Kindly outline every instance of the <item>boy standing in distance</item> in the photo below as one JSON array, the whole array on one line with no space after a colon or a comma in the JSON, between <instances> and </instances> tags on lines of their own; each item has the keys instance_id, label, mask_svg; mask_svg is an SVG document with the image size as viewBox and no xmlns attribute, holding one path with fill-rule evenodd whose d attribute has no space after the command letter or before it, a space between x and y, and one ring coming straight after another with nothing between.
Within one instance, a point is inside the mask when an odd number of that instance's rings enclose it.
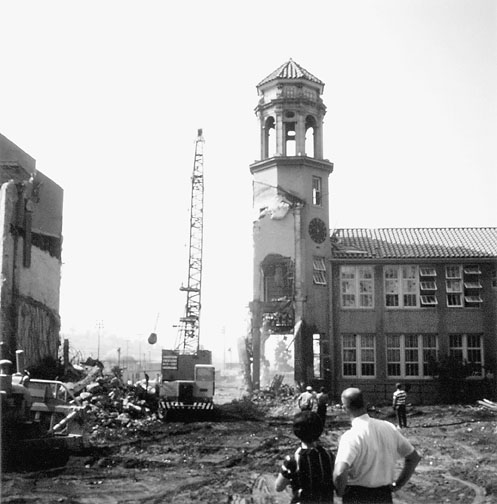
<instances>
[{"instance_id":1,"label":"boy standing in distance","mask_svg":"<svg viewBox=\"0 0 497 504\"><path fill-rule=\"evenodd\" d=\"M276 491L281 492L290 484L292 489L292 504L303 503L333 503L333 494L334 490L333 477L334 457L331 451L323 447L319 442L319 438L323 430L323 425L318 415L311 411L304 411L295 415L293 423L293 430L295 434L301 441L299 448L292 455L286 456L275 484Z\"/></svg>"},{"instance_id":2,"label":"boy standing in distance","mask_svg":"<svg viewBox=\"0 0 497 504\"><path fill-rule=\"evenodd\" d=\"M407 393L401 383L396 383L396 390L393 394L393 401L392 405L397 414L398 424L400 428L407 427L406 410L406 405Z\"/></svg>"},{"instance_id":3,"label":"boy standing in distance","mask_svg":"<svg viewBox=\"0 0 497 504\"><path fill-rule=\"evenodd\" d=\"M298 396L297 403L298 406L301 411L308 411L306 410L312 411L316 402L316 397L313 390L312 386L307 386L305 391Z\"/></svg>"},{"instance_id":4,"label":"boy standing in distance","mask_svg":"<svg viewBox=\"0 0 497 504\"><path fill-rule=\"evenodd\" d=\"M410 442L406 439L392 423L369 417L361 390L357 388L348 388L342 392L341 398L343 407L351 419L352 428L345 432L340 439L335 462L334 477L334 482L337 494L342 497L343 504L392 504L392 493L398 490L408 482L421 458ZM395 478L397 460L404 458L404 464L399 476Z\"/></svg>"}]
</instances>

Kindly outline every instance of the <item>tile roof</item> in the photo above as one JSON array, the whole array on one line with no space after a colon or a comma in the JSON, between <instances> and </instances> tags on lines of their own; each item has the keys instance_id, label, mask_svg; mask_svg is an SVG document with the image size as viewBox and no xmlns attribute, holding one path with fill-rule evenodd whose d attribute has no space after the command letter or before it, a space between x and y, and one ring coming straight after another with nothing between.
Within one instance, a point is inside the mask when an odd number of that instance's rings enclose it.
<instances>
[{"instance_id":1,"label":"tile roof","mask_svg":"<svg viewBox=\"0 0 497 504\"><path fill-rule=\"evenodd\" d=\"M291 59L279 67L273 72L261 81L258 85L259 86L278 79L305 79L320 85L324 85L324 83L302 67L297 63Z\"/></svg>"},{"instance_id":2,"label":"tile roof","mask_svg":"<svg viewBox=\"0 0 497 504\"><path fill-rule=\"evenodd\" d=\"M471 227L467 228L362 228L334 229L331 236L333 258L359 259L363 258L376 259L390 258L394 259L415 258L497 258L497 228L491 227Z\"/></svg>"}]
</instances>

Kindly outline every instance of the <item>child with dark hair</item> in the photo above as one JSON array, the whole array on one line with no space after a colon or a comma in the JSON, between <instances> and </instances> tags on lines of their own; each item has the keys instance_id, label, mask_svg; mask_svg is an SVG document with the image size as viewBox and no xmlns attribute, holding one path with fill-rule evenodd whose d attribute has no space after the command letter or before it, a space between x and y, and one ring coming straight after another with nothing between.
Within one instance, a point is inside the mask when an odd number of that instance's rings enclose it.
<instances>
[{"instance_id":1,"label":"child with dark hair","mask_svg":"<svg viewBox=\"0 0 497 504\"><path fill-rule=\"evenodd\" d=\"M323 447L319 442L319 438L323 430L323 424L320 418L314 411L304 411L295 415L293 423L293 432L301 441L299 448L291 455L285 457L275 484L276 491L281 492L290 484L292 489L292 504L303 503L321 504L333 502L334 487L333 482L334 456L330 450Z\"/></svg>"}]
</instances>

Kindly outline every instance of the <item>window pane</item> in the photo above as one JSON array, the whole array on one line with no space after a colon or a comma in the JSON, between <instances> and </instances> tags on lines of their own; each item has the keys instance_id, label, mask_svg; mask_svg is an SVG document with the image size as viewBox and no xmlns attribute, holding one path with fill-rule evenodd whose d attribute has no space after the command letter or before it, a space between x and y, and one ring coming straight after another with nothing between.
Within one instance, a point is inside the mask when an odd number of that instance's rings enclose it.
<instances>
[{"instance_id":1,"label":"window pane","mask_svg":"<svg viewBox=\"0 0 497 504\"><path fill-rule=\"evenodd\" d=\"M356 376L356 364L348 363L344 363L343 369L344 367L344 373L343 371L344 376Z\"/></svg>"},{"instance_id":2,"label":"window pane","mask_svg":"<svg viewBox=\"0 0 497 504\"><path fill-rule=\"evenodd\" d=\"M400 362L400 349L388 349L387 352L387 361L390 362Z\"/></svg>"},{"instance_id":3,"label":"window pane","mask_svg":"<svg viewBox=\"0 0 497 504\"><path fill-rule=\"evenodd\" d=\"M418 360L418 350L416 349L409 349L411 350L406 350L405 354L406 362L417 362Z\"/></svg>"},{"instance_id":4,"label":"window pane","mask_svg":"<svg viewBox=\"0 0 497 504\"><path fill-rule=\"evenodd\" d=\"M468 349L468 362L473 363L481 363L481 351L478 349Z\"/></svg>"},{"instance_id":5,"label":"window pane","mask_svg":"<svg viewBox=\"0 0 497 504\"><path fill-rule=\"evenodd\" d=\"M374 350L370 349L364 349L362 350L361 351L361 361L364 362L374 362Z\"/></svg>"},{"instance_id":6,"label":"window pane","mask_svg":"<svg viewBox=\"0 0 497 504\"><path fill-rule=\"evenodd\" d=\"M361 294L359 300L360 298L360 306L363 307L373 307L373 296L371 295Z\"/></svg>"},{"instance_id":7,"label":"window pane","mask_svg":"<svg viewBox=\"0 0 497 504\"><path fill-rule=\"evenodd\" d=\"M401 370L400 363L388 363L387 368L387 370L388 376L401 376Z\"/></svg>"},{"instance_id":8,"label":"window pane","mask_svg":"<svg viewBox=\"0 0 497 504\"><path fill-rule=\"evenodd\" d=\"M418 335L414 335L410 334L412 335L406 335L405 338L405 344L406 348L417 348L418 346Z\"/></svg>"},{"instance_id":9,"label":"window pane","mask_svg":"<svg viewBox=\"0 0 497 504\"><path fill-rule=\"evenodd\" d=\"M426 348L436 348L436 335L430 334L424 334L423 337L423 347Z\"/></svg>"},{"instance_id":10,"label":"window pane","mask_svg":"<svg viewBox=\"0 0 497 504\"><path fill-rule=\"evenodd\" d=\"M355 278L355 268L350 266L342 266L340 269L342 279L351 279Z\"/></svg>"},{"instance_id":11,"label":"window pane","mask_svg":"<svg viewBox=\"0 0 497 504\"><path fill-rule=\"evenodd\" d=\"M373 348L374 346L374 336L372 335L361 335L361 347L364 348Z\"/></svg>"},{"instance_id":12,"label":"window pane","mask_svg":"<svg viewBox=\"0 0 497 504\"><path fill-rule=\"evenodd\" d=\"M355 295L343 295L342 298L342 303L343 307L354 307L355 305Z\"/></svg>"},{"instance_id":13,"label":"window pane","mask_svg":"<svg viewBox=\"0 0 497 504\"><path fill-rule=\"evenodd\" d=\"M390 347L400 348L400 335L388 335L387 338L387 346Z\"/></svg>"},{"instance_id":14,"label":"window pane","mask_svg":"<svg viewBox=\"0 0 497 504\"><path fill-rule=\"evenodd\" d=\"M450 306L462 306L462 298L461 294L448 294L447 297L447 305Z\"/></svg>"},{"instance_id":15,"label":"window pane","mask_svg":"<svg viewBox=\"0 0 497 504\"><path fill-rule=\"evenodd\" d=\"M384 273L385 279L394 279L398 278L398 271L397 267L385 267L384 269Z\"/></svg>"},{"instance_id":16,"label":"window pane","mask_svg":"<svg viewBox=\"0 0 497 504\"><path fill-rule=\"evenodd\" d=\"M475 348L479 348L480 346L480 339L481 341L480 335L474 334L468 334L467 337L467 344L468 348L471 347Z\"/></svg>"},{"instance_id":17,"label":"window pane","mask_svg":"<svg viewBox=\"0 0 497 504\"><path fill-rule=\"evenodd\" d=\"M348 335L344 335L342 336L343 340L343 347L350 348L354 348L355 350L356 339L355 335L350 334Z\"/></svg>"},{"instance_id":18,"label":"window pane","mask_svg":"<svg viewBox=\"0 0 497 504\"><path fill-rule=\"evenodd\" d=\"M461 278L461 266L446 266L446 278Z\"/></svg>"},{"instance_id":19,"label":"window pane","mask_svg":"<svg viewBox=\"0 0 497 504\"><path fill-rule=\"evenodd\" d=\"M374 376L375 373L374 368L374 363L362 363L361 368L361 372L362 376Z\"/></svg>"},{"instance_id":20,"label":"window pane","mask_svg":"<svg viewBox=\"0 0 497 504\"><path fill-rule=\"evenodd\" d=\"M399 296L397 295L387 294L386 297L386 306L399 306Z\"/></svg>"},{"instance_id":21,"label":"window pane","mask_svg":"<svg viewBox=\"0 0 497 504\"><path fill-rule=\"evenodd\" d=\"M449 346L452 348L462 348L462 335L458 334L451 334L453 335L449 335Z\"/></svg>"},{"instance_id":22,"label":"window pane","mask_svg":"<svg viewBox=\"0 0 497 504\"><path fill-rule=\"evenodd\" d=\"M355 361L356 359L356 350L354 349L344 349L343 353L344 355L344 361Z\"/></svg>"},{"instance_id":23,"label":"window pane","mask_svg":"<svg viewBox=\"0 0 497 504\"><path fill-rule=\"evenodd\" d=\"M361 280L359 283L359 288L361 293L372 293L373 289L373 285L371 281L365 280Z\"/></svg>"},{"instance_id":24,"label":"window pane","mask_svg":"<svg viewBox=\"0 0 497 504\"><path fill-rule=\"evenodd\" d=\"M418 376L419 374L419 367L417 363L406 363L406 376Z\"/></svg>"},{"instance_id":25,"label":"window pane","mask_svg":"<svg viewBox=\"0 0 497 504\"><path fill-rule=\"evenodd\" d=\"M370 267L359 267L358 270L359 274L359 278L364 279L373 279L373 269Z\"/></svg>"},{"instance_id":26,"label":"window pane","mask_svg":"<svg viewBox=\"0 0 497 504\"><path fill-rule=\"evenodd\" d=\"M417 270L416 266L403 266L402 269L402 275L404 279L416 279L417 277Z\"/></svg>"},{"instance_id":27,"label":"window pane","mask_svg":"<svg viewBox=\"0 0 497 504\"><path fill-rule=\"evenodd\" d=\"M462 281L460 280L447 280L446 283L447 292L452 292L450 293L458 292L462 292Z\"/></svg>"}]
</instances>

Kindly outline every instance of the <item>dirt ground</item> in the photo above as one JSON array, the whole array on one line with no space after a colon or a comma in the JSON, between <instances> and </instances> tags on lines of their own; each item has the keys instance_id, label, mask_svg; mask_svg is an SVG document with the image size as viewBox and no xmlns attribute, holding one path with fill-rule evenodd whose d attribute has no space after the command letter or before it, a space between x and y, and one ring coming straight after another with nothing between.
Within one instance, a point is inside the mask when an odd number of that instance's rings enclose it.
<instances>
[{"instance_id":1,"label":"dirt ground","mask_svg":"<svg viewBox=\"0 0 497 504\"><path fill-rule=\"evenodd\" d=\"M256 405L250 401L229 402L219 406L216 419L204 422L169 422L151 421L130 429L101 428L94 430L90 437L94 449L83 456L72 456L65 467L42 471L3 474L1 502L5 504L62 503L66 504L133 503L153 504L166 503L226 503L253 504L286 503L290 501L289 494L273 492L273 483L283 456L295 450L296 440L291 431L291 419L295 409L293 400L282 401L262 401ZM423 503L428 504L443 503L480 504L497 503L497 415L476 405L458 406L408 407L408 425L405 434L423 456L416 473L408 484L394 496L394 502L400 504ZM340 408L330 408L323 443L336 450L339 437L350 425ZM373 410L370 415L394 421L390 407ZM217 400L223 402L222 389Z\"/></svg>"}]
</instances>

